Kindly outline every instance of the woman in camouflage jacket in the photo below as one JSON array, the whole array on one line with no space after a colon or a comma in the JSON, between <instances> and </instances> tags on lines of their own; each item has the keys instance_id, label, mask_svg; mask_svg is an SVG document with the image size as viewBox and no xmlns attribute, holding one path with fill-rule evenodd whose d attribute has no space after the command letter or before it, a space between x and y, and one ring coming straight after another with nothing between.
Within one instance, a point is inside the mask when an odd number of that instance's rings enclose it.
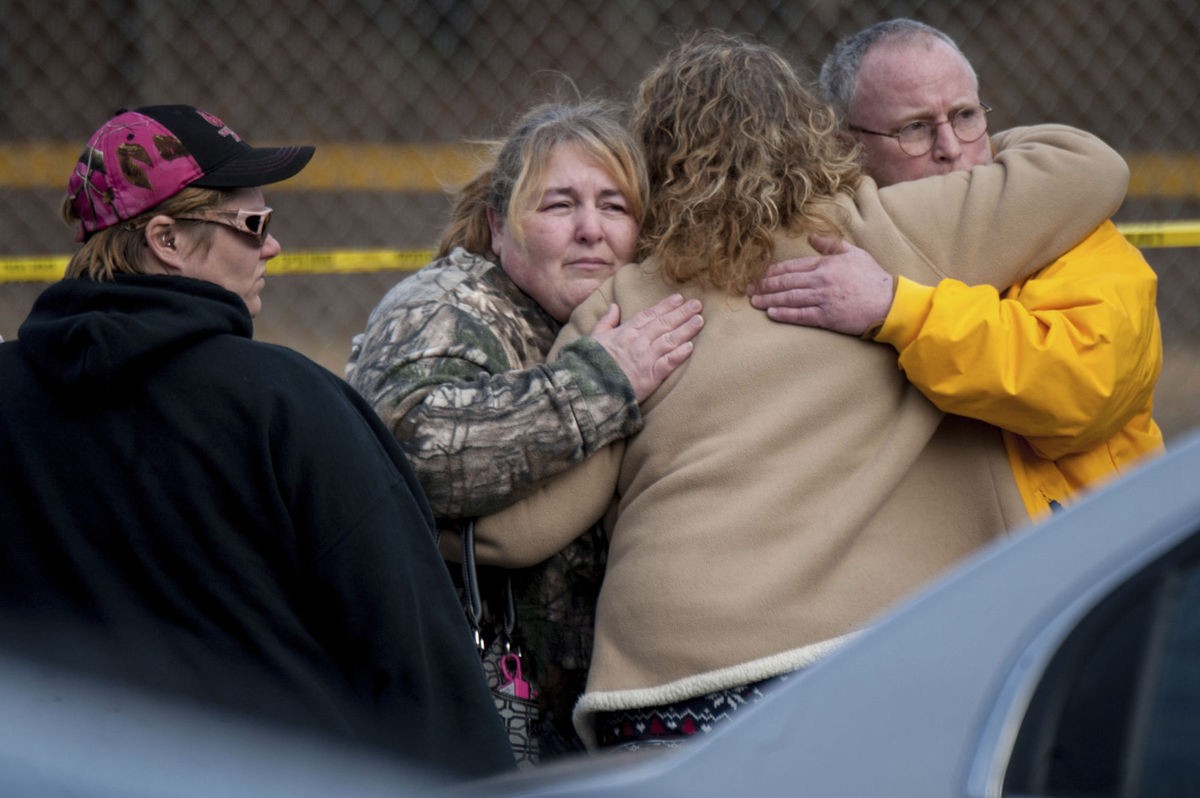
<instances>
[{"instance_id":1,"label":"woman in camouflage jacket","mask_svg":"<svg viewBox=\"0 0 1200 798\"><path fill-rule=\"evenodd\" d=\"M700 304L674 296L620 325L617 308L548 364L548 350L573 309L633 255L648 191L641 152L607 105L540 106L525 114L497 149L493 163L462 190L435 260L391 289L370 315L365 332L355 338L346 376L390 427L415 469L441 525L495 511L530 493L536 485L611 443L641 429L639 405L691 351L690 339L701 329ZM585 533L575 544L538 566L517 573L514 581L523 643L542 693L544 718L543 755L578 746L569 723L571 705L582 689L590 655L593 611L604 558L605 542Z\"/></svg>"}]
</instances>

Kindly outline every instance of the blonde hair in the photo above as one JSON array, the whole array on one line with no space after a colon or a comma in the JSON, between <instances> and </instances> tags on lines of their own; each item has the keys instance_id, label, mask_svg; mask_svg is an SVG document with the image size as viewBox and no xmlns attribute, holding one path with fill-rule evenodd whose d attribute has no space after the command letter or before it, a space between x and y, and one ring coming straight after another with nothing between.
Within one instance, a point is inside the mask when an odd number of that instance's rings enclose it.
<instances>
[{"instance_id":1,"label":"blonde hair","mask_svg":"<svg viewBox=\"0 0 1200 798\"><path fill-rule=\"evenodd\" d=\"M640 84L635 99L632 128L644 147L652 192L639 246L641 258L655 256L664 277L677 284L693 281L740 294L774 258L774 234L778 231L841 233L833 200L840 194L852 194L862 177L854 145L836 136L837 120L831 108L806 87L789 63L775 49L740 36L708 31L691 37L665 56Z\"/></svg>"},{"instance_id":2,"label":"blonde hair","mask_svg":"<svg viewBox=\"0 0 1200 798\"><path fill-rule=\"evenodd\" d=\"M459 192L450 222L442 235L438 251L439 258L458 245L474 253L490 256L493 248L487 214L489 209L500 216L519 240L522 234L521 226L514 223L519 215L538 203L543 174L551 154L558 145L570 143L578 147L614 180L629 206L628 211L639 224L644 216L648 189L642 153L612 104L596 101L574 104L546 104L535 107L518 119L507 138L490 144L492 154L489 164Z\"/></svg>"},{"instance_id":3,"label":"blonde hair","mask_svg":"<svg viewBox=\"0 0 1200 798\"><path fill-rule=\"evenodd\" d=\"M145 257L145 225L156 215L172 216L220 206L232 196L232 191L205 188L187 187L152 208L132 218L92 233L70 259L65 274L67 278L85 277L98 281L110 281L117 273L146 274L149 262ZM78 225L80 220L70 196L64 198L61 210L62 217L68 224ZM202 245L212 235L211 231L198 233L197 242ZM192 226L201 223L188 220L177 220L177 224Z\"/></svg>"}]
</instances>

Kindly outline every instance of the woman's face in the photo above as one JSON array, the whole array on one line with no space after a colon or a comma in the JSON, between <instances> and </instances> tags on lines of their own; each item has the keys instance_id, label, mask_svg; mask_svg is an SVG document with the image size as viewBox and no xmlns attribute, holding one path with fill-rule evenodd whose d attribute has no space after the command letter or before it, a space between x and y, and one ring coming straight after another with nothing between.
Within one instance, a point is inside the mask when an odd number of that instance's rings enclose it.
<instances>
[{"instance_id":1,"label":"woman's face","mask_svg":"<svg viewBox=\"0 0 1200 798\"><path fill-rule=\"evenodd\" d=\"M262 308L261 291L265 284L266 262L280 253L281 249L278 241L268 233L259 244L253 235L219 223L213 223L208 247L194 245L194 241L184 266L183 275L215 283L242 297L252 317L257 315ZM266 209L260 187L237 189L232 198L220 207L227 210L241 210L256 211Z\"/></svg>"},{"instance_id":2,"label":"woman's face","mask_svg":"<svg viewBox=\"0 0 1200 798\"><path fill-rule=\"evenodd\" d=\"M533 208L516 210L513 217L523 234L523 240L515 236L503 219L489 211L493 250L510 279L559 322L565 322L577 306L621 266L632 260L639 231L637 222L630 213L630 205L613 177L601 168L576 145L567 142L552 149Z\"/></svg>"}]
</instances>

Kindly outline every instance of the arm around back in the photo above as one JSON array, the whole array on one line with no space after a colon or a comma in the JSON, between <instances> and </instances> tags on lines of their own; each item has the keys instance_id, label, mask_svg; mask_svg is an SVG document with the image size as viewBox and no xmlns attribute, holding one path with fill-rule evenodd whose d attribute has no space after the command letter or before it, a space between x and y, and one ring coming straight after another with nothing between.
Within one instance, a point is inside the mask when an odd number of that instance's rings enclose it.
<instances>
[{"instance_id":1,"label":"arm around back","mask_svg":"<svg viewBox=\"0 0 1200 798\"><path fill-rule=\"evenodd\" d=\"M1128 166L1117 152L1092 134L1062 125L1040 125L1012 129L993 138L998 150L994 163L959 172L877 188L866 180L855 198L855 215L850 224L850 237L869 252L888 270L927 285L948 277L971 285L986 284L1003 290L1044 267L1085 238L1120 207L1128 185Z\"/></svg>"},{"instance_id":2,"label":"arm around back","mask_svg":"<svg viewBox=\"0 0 1200 798\"><path fill-rule=\"evenodd\" d=\"M497 264L457 249L395 286L372 313L348 369L349 382L368 400L395 435L419 476L435 513L442 518L472 517L491 512L530 492L536 483L565 469L607 444L640 428L641 418L630 382L608 353L592 341L580 342L559 363L544 363L559 326L508 279Z\"/></svg>"},{"instance_id":3,"label":"arm around back","mask_svg":"<svg viewBox=\"0 0 1200 798\"><path fill-rule=\"evenodd\" d=\"M475 528L477 557L480 562L515 567L533 564L551 555L584 532L603 517L614 498L624 450L624 441L616 441L565 472L539 485L536 491L521 501L478 521ZM550 358L553 362L575 341L586 334L606 312L612 301L610 280L576 309L551 350Z\"/></svg>"}]
</instances>

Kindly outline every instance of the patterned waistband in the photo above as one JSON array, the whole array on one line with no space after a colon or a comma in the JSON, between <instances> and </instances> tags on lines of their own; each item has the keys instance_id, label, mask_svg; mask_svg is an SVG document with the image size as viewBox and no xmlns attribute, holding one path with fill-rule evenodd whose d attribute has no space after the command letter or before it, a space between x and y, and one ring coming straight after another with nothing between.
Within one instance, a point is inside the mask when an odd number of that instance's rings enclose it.
<instances>
[{"instance_id":1,"label":"patterned waistband","mask_svg":"<svg viewBox=\"0 0 1200 798\"><path fill-rule=\"evenodd\" d=\"M648 707L596 712L593 717L597 743L601 747L679 740L710 732L714 725L729 718L745 707L753 704L762 699L766 692L787 678L787 673L761 681L720 690L677 703Z\"/></svg>"}]
</instances>

